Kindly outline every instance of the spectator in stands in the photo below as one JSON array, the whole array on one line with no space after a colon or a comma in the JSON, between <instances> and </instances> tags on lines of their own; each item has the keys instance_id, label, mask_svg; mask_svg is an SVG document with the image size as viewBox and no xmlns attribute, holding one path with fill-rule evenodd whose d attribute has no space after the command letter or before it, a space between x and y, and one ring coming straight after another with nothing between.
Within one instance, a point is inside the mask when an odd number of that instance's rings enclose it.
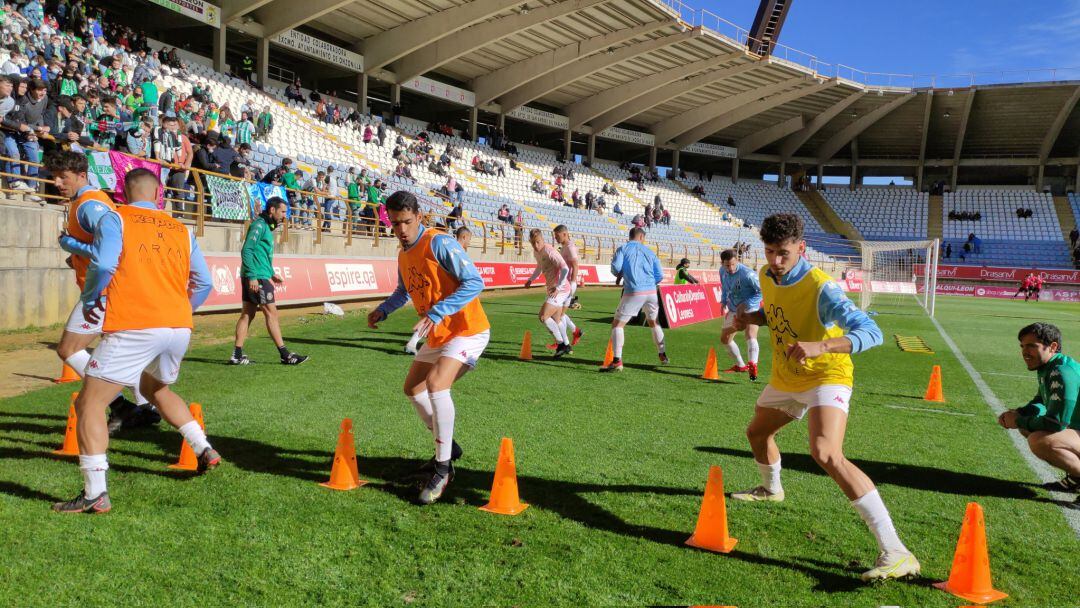
<instances>
[{"instance_id":1,"label":"spectator in stands","mask_svg":"<svg viewBox=\"0 0 1080 608\"><path fill-rule=\"evenodd\" d=\"M540 194L544 194L545 192L544 186L539 178L535 178L532 183L530 189L535 193Z\"/></svg>"},{"instance_id":2,"label":"spectator in stands","mask_svg":"<svg viewBox=\"0 0 1080 608\"><path fill-rule=\"evenodd\" d=\"M251 119L249 114L245 112L241 114L241 118L236 124L235 130L236 132L236 143L239 145L250 145L254 138L255 127Z\"/></svg>"},{"instance_id":3,"label":"spectator in stands","mask_svg":"<svg viewBox=\"0 0 1080 608\"><path fill-rule=\"evenodd\" d=\"M557 185L553 190L550 196L551 199L560 203L565 203L566 202L564 194L562 188Z\"/></svg>"},{"instance_id":4,"label":"spectator in stands","mask_svg":"<svg viewBox=\"0 0 1080 608\"><path fill-rule=\"evenodd\" d=\"M654 197L653 204L654 208L657 208L662 207L662 203L660 194L658 192Z\"/></svg>"},{"instance_id":5,"label":"spectator in stands","mask_svg":"<svg viewBox=\"0 0 1080 608\"><path fill-rule=\"evenodd\" d=\"M313 226L313 219L317 217L319 208L321 208L321 198L315 195L321 189L321 182L325 176L320 172L303 181L303 172L297 169L296 174L297 181L303 183L299 206L301 210L300 215L303 219L304 226Z\"/></svg>"},{"instance_id":6,"label":"spectator in stands","mask_svg":"<svg viewBox=\"0 0 1080 608\"><path fill-rule=\"evenodd\" d=\"M505 223L511 223L512 221L511 212L507 204L503 204L500 208L497 213L497 219Z\"/></svg>"},{"instance_id":7,"label":"spectator in stands","mask_svg":"<svg viewBox=\"0 0 1080 608\"><path fill-rule=\"evenodd\" d=\"M27 95L17 99L15 107L3 119L6 157L20 158L20 154L28 161L36 164L39 160L39 137L49 136L49 129L44 120L44 112L48 103L45 83L39 80L33 80L29 85ZM23 166L17 163L9 163L9 173L36 179L39 169L33 165ZM37 190L35 179L29 184L16 177L10 184L13 189L31 192Z\"/></svg>"},{"instance_id":8,"label":"spectator in stands","mask_svg":"<svg viewBox=\"0 0 1080 608\"><path fill-rule=\"evenodd\" d=\"M726 201L729 206L734 207L736 206L736 203L733 197L733 195L729 194Z\"/></svg>"},{"instance_id":9,"label":"spectator in stands","mask_svg":"<svg viewBox=\"0 0 1080 608\"><path fill-rule=\"evenodd\" d=\"M583 201L579 191L576 187L571 195L572 206L576 209L580 209L583 205Z\"/></svg>"},{"instance_id":10,"label":"spectator in stands","mask_svg":"<svg viewBox=\"0 0 1080 608\"><path fill-rule=\"evenodd\" d=\"M285 95L287 99L300 103L304 103L305 100L301 90L300 80L296 79L293 83L288 86L285 91Z\"/></svg>"},{"instance_id":11,"label":"spectator in stands","mask_svg":"<svg viewBox=\"0 0 1080 608\"><path fill-rule=\"evenodd\" d=\"M1080 229L1074 227L1071 231L1069 235L1070 243L1070 248L1075 249L1080 238Z\"/></svg>"},{"instance_id":12,"label":"spectator in stands","mask_svg":"<svg viewBox=\"0 0 1080 608\"><path fill-rule=\"evenodd\" d=\"M514 219L514 246L520 250L522 248L524 228L524 222L523 211L519 210Z\"/></svg>"},{"instance_id":13,"label":"spectator in stands","mask_svg":"<svg viewBox=\"0 0 1080 608\"><path fill-rule=\"evenodd\" d=\"M365 125L363 131L362 138L363 144L370 144L374 137L374 132L370 125Z\"/></svg>"},{"instance_id":14,"label":"spectator in stands","mask_svg":"<svg viewBox=\"0 0 1080 608\"><path fill-rule=\"evenodd\" d=\"M383 147L386 136L386 127L384 121L378 121L377 126L376 134L378 141L379 146ZM449 165L449 161L445 164Z\"/></svg>"},{"instance_id":15,"label":"spectator in stands","mask_svg":"<svg viewBox=\"0 0 1080 608\"><path fill-rule=\"evenodd\" d=\"M671 220L671 216L668 210L665 207L662 211L661 219L660 221L665 225L670 225Z\"/></svg>"},{"instance_id":16,"label":"spectator in stands","mask_svg":"<svg viewBox=\"0 0 1080 608\"><path fill-rule=\"evenodd\" d=\"M586 210L593 210L595 207L595 196L590 189L585 195L585 206Z\"/></svg>"},{"instance_id":17,"label":"spectator in stands","mask_svg":"<svg viewBox=\"0 0 1080 608\"><path fill-rule=\"evenodd\" d=\"M270 105L265 105L261 113L257 116L255 125L256 129L256 138L260 140L264 140L268 138L272 132L274 125L274 121L272 113L270 111Z\"/></svg>"},{"instance_id":18,"label":"spectator in stands","mask_svg":"<svg viewBox=\"0 0 1080 608\"><path fill-rule=\"evenodd\" d=\"M458 201L447 216L447 228L451 230L455 229L462 218L463 214L462 203Z\"/></svg>"},{"instance_id":19,"label":"spectator in stands","mask_svg":"<svg viewBox=\"0 0 1080 608\"><path fill-rule=\"evenodd\" d=\"M149 158L152 154L150 137L153 127L152 123L149 119L145 119L126 133L126 151L133 156L144 158Z\"/></svg>"},{"instance_id":20,"label":"spectator in stands","mask_svg":"<svg viewBox=\"0 0 1080 608\"><path fill-rule=\"evenodd\" d=\"M616 201L614 205L612 210L613 214L618 215L623 215L623 212L618 201ZM602 196L601 199L603 198Z\"/></svg>"},{"instance_id":21,"label":"spectator in stands","mask_svg":"<svg viewBox=\"0 0 1080 608\"><path fill-rule=\"evenodd\" d=\"M945 253L944 255L945 259L951 259L952 251L952 247L951 243L948 243L945 248Z\"/></svg>"}]
</instances>

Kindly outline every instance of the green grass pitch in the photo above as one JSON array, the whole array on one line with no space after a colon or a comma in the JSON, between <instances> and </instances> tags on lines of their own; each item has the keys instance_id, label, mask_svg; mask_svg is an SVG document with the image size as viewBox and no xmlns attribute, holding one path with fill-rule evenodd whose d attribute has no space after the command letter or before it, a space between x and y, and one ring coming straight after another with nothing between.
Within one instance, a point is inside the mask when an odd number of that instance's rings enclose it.
<instances>
[{"instance_id":1,"label":"green grass pitch","mask_svg":"<svg viewBox=\"0 0 1080 608\"><path fill-rule=\"evenodd\" d=\"M722 465L728 491L755 486L759 480L743 432L761 387L742 376L711 383L698 379L720 324L710 323L667 332L672 365L660 368L647 329L628 328L623 374L598 375L617 292L591 288L581 293L584 309L573 314L586 336L573 355L556 362L542 347L549 337L536 319L539 293L488 298L484 304L493 324L492 341L478 368L456 385L457 437L466 452L444 501L428 508L414 505L414 487L402 479L431 452L431 440L399 388L411 359L400 351L415 317L403 310L372 332L358 313L342 319L321 317L285 328L288 343L313 359L299 368L282 368L265 336L248 344L254 367L226 367L228 346L194 348L183 368L177 392L203 404L209 435L226 463L207 477L189 478L165 468L177 457L181 437L166 426L117 438L110 446L112 513L97 518L51 514L49 502L70 497L82 486L76 463L49 455L60 444L71 384L0 400L0 605L538 605L723 604L743 606L959 606L965 602L929 586L947 577L965 505L975 499L985 508L995 587L1009 593L1008 606L1077 606L1080 586L1080 543L1056 504L1052 503L930 321L915 307L884 308L877 317L887 343L856 358L856 383L845 453L876 481L903 539L922 561L924 579L866 586L857 579L877 554L873 539L835 484L808 457L805 424L792 424L780 434L787 502L779 504L728 504L729 528L740 544L727 556L684 547L695 524L709 465ZM1035 380L1020 361L1015 331L1032 320L1049 320L1062 326L1068 353L1080 335L1076 305L940 298L937 317L1004 404L1021 405L1035 392ZM502 436L514 438L522 498L533 506L518 517L483 513ZM344 416L354 420L361 477L373 482L353 492L335 492L316 485L329 475L337 431ZM942 365L946 404L925 404L921 399L933 363ZM901 353L891 341L893 334L924 336L937 355ZM535 361L516 360L524 330L533 331ZM772 353L762 332L763 375Z\"/></svg>"}]
</instances>

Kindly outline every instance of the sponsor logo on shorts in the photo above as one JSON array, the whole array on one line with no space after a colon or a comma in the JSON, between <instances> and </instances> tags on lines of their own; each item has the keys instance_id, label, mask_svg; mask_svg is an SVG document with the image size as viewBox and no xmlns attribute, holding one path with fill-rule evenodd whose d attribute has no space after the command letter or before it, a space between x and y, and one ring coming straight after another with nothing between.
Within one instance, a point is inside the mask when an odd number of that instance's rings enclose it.
<instances>
[{"instance_id":1,"label":"sponsor logo on shorts","mask_svg":"<svg viewBox=\"0 0 1080 608\"><path fill-rule=\"evenodd\" d=\"M377 278L372 264L325 264L325 270L331 293L363 291L373 291L378 289Z\"/></svg>"},{"instance_id":2,"label":"sponsor logo on shorts","mask_svg":"<svg viewBox=\"0 0 1080 608\"><path fill-rule=\"evenodd\" d=\"M98 369L99 366L97 361L95 360L91 360L88 365L91 369Z\"/></svg>"},{"instance_id":3,"label":"sponsor logo on shorts","mask_svg":"<svg viewBox=\"0 0 1080 608\"><path fill-rule=\"evenodd\" d=\"M91 325L88 323L85 322L80 325L81 329L87 330L91 329Z\"/></svg>"},{"instance_id":4,"label":"sponsor logo on shorts","mask_svg":"<svg viewBox=\"0 0 1080 608\"><path fill-rule=\"evenodd\" d=\"M840 396L838 395L834 397L834 400L842 405L845 405L846 403L844 399Z\"/></svg>"}]
</instances>

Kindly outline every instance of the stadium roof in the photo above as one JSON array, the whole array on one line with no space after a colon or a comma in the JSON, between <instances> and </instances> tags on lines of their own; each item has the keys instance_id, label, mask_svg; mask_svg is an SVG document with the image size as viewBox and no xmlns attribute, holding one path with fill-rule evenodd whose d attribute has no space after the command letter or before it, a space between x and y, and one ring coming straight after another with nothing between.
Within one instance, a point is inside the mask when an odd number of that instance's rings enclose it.
<instances>
[{"instance_id":1,"label":"stadium roof","mask_svg":"<svg viewBox=\"0 0 1080 608\"><path fill-rule=\"evenodd\" d=\"M269 36L300 26L345 42L364 56L365 72L380 80L399 84L420 75L467 84L480 108L505 113L529 103L555 109L568 118L571 130L592 134L617 125L654 134L657 146L677 150L700 140L737 147L741 158L788 161L817 164L874 164L906 165L922 161L931 166L1004 163L1015 165L1075 164L1080 153L1080 82L1054 82L976 86L973 79L960 88L919 87L913 77L867 73L818 61L813 56L778 45L770 58L748 52L746 32L706 12L690 10L673 0L376 0L224 0L223 17L230 26L257 36Z\"/></svg>"}]
</instances>

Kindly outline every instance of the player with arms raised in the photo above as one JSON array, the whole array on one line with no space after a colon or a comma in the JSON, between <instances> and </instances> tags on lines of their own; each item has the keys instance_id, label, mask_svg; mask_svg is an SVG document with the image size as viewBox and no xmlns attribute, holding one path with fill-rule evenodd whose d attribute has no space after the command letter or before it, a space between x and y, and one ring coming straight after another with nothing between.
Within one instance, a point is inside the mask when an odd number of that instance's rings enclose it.
<instances>
[{"instance_id":1,"label":"player with arms raised","mask_svg":"<svg viewBox=\"0 0 1080 608\"><path fill-rule=\"evenodd\" d=\"M556 340L555 359L573 352L563 319L563 311L568 304L572 293L569 279L570 271L562 255L544 240L542 230L532 229L529 235L530 242L536 263L536 268L525 284L526 289L531 287L532 282L542 274L545 280L546 290L546 299L539 312L539 319L548 329Z\"/></svg>"},{"instance_id":2,"label":"player with arms raised","mask_svg":"<svg viewBox=\"0 0 1080 608\"><path fill-rule=\"evenodd\" d=\"M759 344L757 338L759 325L751 324L746 325L744 332L746 337L749 363L744 363L738 346L733 337L739 332L735 328L735 316L740 307L747 312L756 312L761 307L761 289L757 274L750 268L740 263L736 251L731 248L722 252L721 256L722 268L720 274L723 304L726 310L720 339L736 364L724 372L729 373L749 373L750 380L755 381L758 376Z\"/></svg>"},{"instance_id":3,"label":"player with arms raised","mask_svg":"<svg viewBox=\"0 0 1080 608\"><path fill-rule=\"evenodd\" d=\"M434 438L435 454L425 467L433 474L418 494L421 504L431 504L440 498L454 475L453 461L461 457L462 451L453 438L456 413L450 390L456 380L475 366L490 338L490 325L478 297L484 286L483 279L465 252L452 236L423 227L417 197L406 191L397 191L385 203L392 229L402 248L398 256L398 285L392 295L367 316L368 326L377 330L377 324L411 300L420 319L412 329L428 339L417 353L405 379L404 391Z\"/></svg>"},{"instance_id":4,"label":"player with arms raised","mask_svg":"<svg viewBox=\"0 0 1080 608\"><path fill-rule=\"evenodd\" d=\"M780 482L781 460L774 436L790 422L807 416L811 456L837 483L875 536L880 552L874 568L862 574L863 581L894 578L918 574L921 565L899 539L890 516L873 482L854 464L846 459L842 450L853 383L852 355L882 344L882 333L875 323L848 299L841 288L823 271L814 267L803 257L806 248L803 221L793 214L776 214L766 218L760 228L767 264L760 272L763 307L757 312L738 311L734 328L741 330L752 324L769 325L773 346L773 358L769 382L758 399L753 417L746 431L763 483L750 491L732 493L733 500L781 502L785 496Z\"/></svg>"}]
</instances>

